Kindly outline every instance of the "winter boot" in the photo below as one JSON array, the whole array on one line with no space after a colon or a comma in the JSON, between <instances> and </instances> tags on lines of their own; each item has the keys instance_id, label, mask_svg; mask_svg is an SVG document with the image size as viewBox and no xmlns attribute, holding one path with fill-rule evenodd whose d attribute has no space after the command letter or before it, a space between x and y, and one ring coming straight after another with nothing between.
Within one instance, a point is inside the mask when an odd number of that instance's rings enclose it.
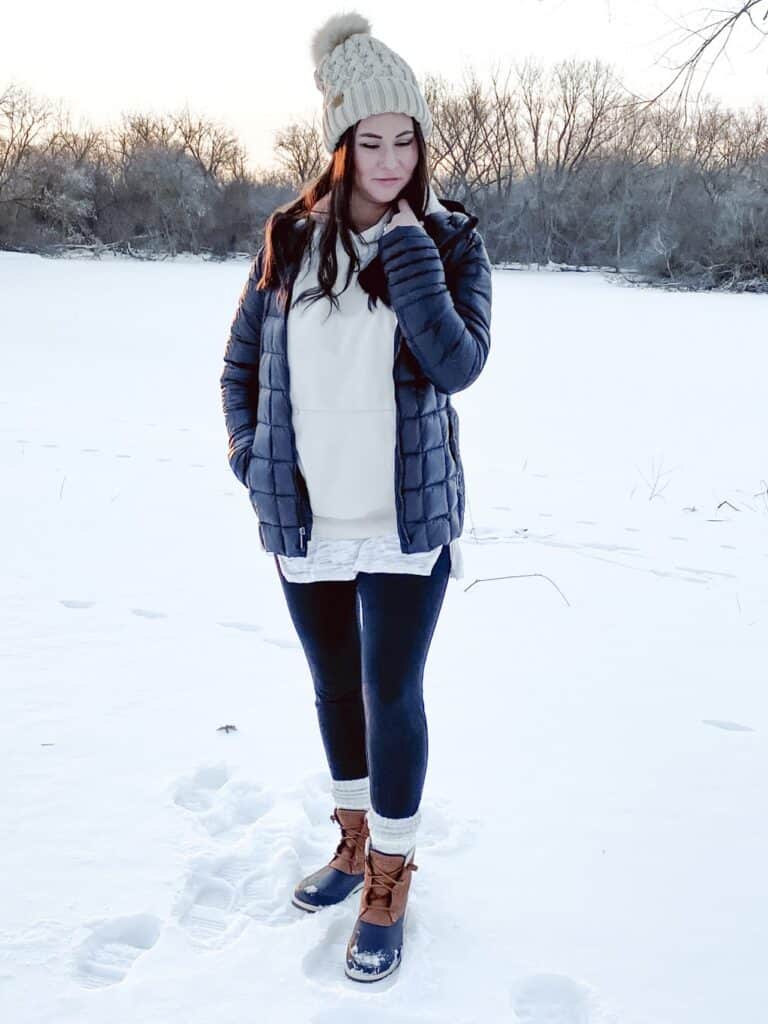
<instances>
[{"instance_id":1,"label":"winter boot","mask_svg":"<svg viewBox=\"0 0 768 1024\"><path fill-rule=\"evenodd\" d=\"M364 849L369 833L365 810L344 809L336 807L329 820L335 821L341 826L342 836L329 863L301 880L295 888L292 900L292 904L305 911L314 912L324 907L337 904L362 888L364 880Z\"/></svg>"},{"instance_id":2,"label":"winter boot","mask_svg":"<svg viewBox=\"0 0 768 1024\"><path fill-rule=\"evenodd\" d=\"M400 965L402 958L403 933L411 875L419 867L414 863L415 847L411 848L406 855L392 855L379 852L371 847L370 835L365 842L365 876L359 915L347 945L345 973L351 979L364 982L373 982L389 975Z\"/></svg>"}]
</instances>

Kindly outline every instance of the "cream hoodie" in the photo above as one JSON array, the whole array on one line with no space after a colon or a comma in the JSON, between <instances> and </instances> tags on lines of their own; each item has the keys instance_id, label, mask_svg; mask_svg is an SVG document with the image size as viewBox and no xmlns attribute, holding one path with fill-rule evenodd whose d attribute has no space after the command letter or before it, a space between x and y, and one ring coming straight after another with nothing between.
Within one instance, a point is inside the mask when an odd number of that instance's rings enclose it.
<instances>
[{"instance_id":1,"label":"cream hoodie","mask_svg":"<svg viewBox=\"0 0 768 1024\"><path fill-rule=\"evenodd\" d=\"M290 391L299 467L307 483L313 514L313 538L364 538L396 533L395 474L396 419L394 367L395 313L379 301L373 310L368 310L368 297L354 274L349 287L338 295L339 309L333 309L326 298L290 307L287 322L287 356L289 365ZM378 239L393 216L391 209L376 223L362 233L352 235L362 268L376 255ZM308 248L293 288L293 301L305 289L317 286L318 223L310 253ZM334 292L343 288L349 259L337 238L338 273ZM444 209L430 185L426 213Z\"/></svg>"}]
</instances>

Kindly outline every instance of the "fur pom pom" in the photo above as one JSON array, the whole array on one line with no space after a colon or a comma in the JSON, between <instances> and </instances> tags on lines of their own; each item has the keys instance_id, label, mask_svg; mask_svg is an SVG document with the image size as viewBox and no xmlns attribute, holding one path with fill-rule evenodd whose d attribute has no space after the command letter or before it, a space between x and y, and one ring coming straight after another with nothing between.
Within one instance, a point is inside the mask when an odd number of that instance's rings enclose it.
<instances>
[{"instance_id":1,"label":"fur pom pom","mask_svg":"<svg viewBox=\"0 0 768 1024\"><path fill-rule=\"evenodd\" d=\"M331 16L314 32L311 42L311 55L316 69L324 57L351 35L357 33L371 33L371 24L368 19L356 12L350 12Z\"/></svg>"}]
</instances>

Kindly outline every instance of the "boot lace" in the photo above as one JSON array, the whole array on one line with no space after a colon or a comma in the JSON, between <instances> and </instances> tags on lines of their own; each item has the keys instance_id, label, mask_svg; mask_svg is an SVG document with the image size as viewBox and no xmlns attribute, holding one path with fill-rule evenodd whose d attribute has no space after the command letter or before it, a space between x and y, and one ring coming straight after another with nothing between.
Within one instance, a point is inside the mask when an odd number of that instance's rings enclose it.
<instances>
[{"instance_id":1,"label":"boot lace","mask_svg":"<svg viewBox=\"0 0 768 1024\"><path fill-rule=\"evenodd\" d=\"M412 872L418 870L418 866L412 861L395 869L394 873L388 872L382 868L375 868L373 859L369 852L368 862L369 875L361 895L361 913L371 908L385 911L388 915L391 923L394 923L394 913L391 908L394 893L405 886L407 882L407 872Z\"/></svg>"},{"instance_id":2,"label":"boot lace","mask_svg":"<svg viewBox=\"0 0 768 1024\"><path fill-rule=\"evenodd\" d=\"M342 837L338 843L333 857L339 857L352 863L355 858L355 854L358 849L362 849L366 834L366 821L364 817L359 829L343 824L334 810L329 819L339 824L342 831Z\"/></svg>"}]
</instances>

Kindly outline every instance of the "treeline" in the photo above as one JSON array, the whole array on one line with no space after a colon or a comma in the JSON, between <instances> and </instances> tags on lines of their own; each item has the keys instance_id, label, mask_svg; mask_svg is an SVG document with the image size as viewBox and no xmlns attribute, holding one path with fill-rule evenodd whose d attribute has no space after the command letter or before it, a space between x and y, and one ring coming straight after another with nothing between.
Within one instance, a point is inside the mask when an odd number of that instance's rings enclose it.
<instances>
[{"instance_id":1,"label":"treeline","mask_svg":"<svg viewBox=\"0 0 768 1024\"><path fill-rule=\"evenodd\" d=\"M459 88L432 76L422 86L435 120L428 153L438 194L459 200L478 215L491 261L609 267L692 287L768 291L768 116L762 103L735 112L709 97L693 106L645 101L626 93L611 67L599 61L564 61L546 69L530 59L481 83L472 71ZM75 130L59 109L12 84L0 94L0 248L55 252L82 246L101 252L105 247L145 257L186 252L224 256L256 250L267 216L323 168L327 158L316 123L291 123L275 136L275 168L249 168L243 147L229 129L186 111L165 116L125 115L119 124L106 130Z\"/></svg>"}]
</instances>

